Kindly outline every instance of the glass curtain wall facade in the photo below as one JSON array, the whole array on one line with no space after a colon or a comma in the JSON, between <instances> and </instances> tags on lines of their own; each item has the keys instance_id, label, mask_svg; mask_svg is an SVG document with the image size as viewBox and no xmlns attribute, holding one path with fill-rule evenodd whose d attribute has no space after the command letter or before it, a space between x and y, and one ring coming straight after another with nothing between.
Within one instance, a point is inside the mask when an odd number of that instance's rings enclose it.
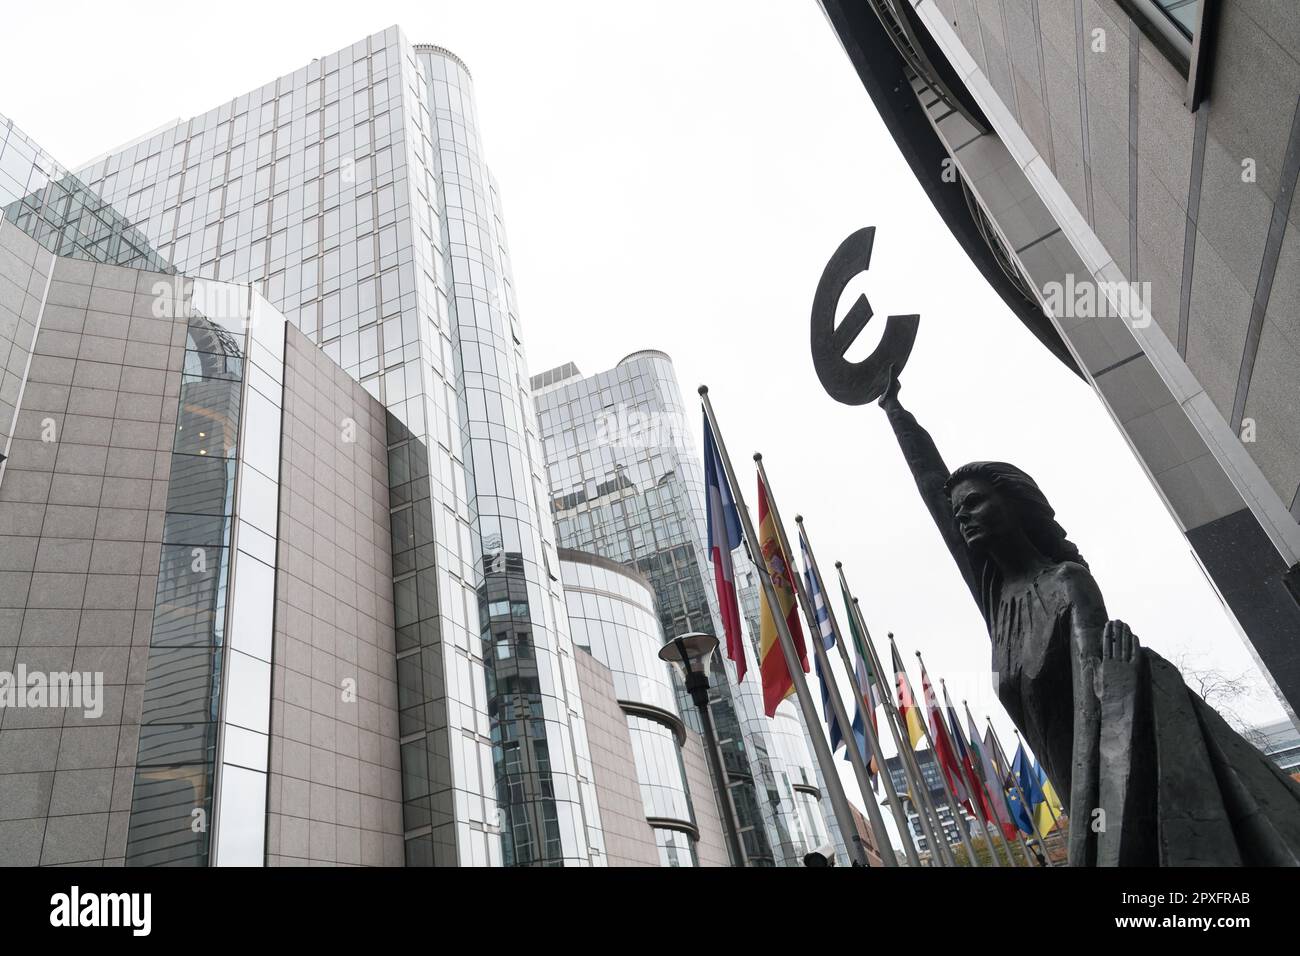
<instances>
[{"instance_id":1,"label":"glass curtain wall facade","mask_svg":"<svg viewBox=\"0 0 1300 956\"><path fill-rule=\"evenodd\" d=\"M285 321L245 286L180 279L156 284L157 311L185 317L186 337L175 426L126 855L127 865L205 865L210 859L225 865L262 865L271 691L271 640L277 554L281 419ZM193 826L197 808L214 826Z\"/></svg>"},{"instance_id":2,"label":"glass curtain wall facade","mask_svg":"<svg viewBox=\"0 0 1300 956\"><path fill-rule=\"evenodd\" d=\"M447 259L454 286L452 351L456 361L460 439L468 479L470 520L478 535L482 560L479 606L488 653L487 692L498 798L504 818L506 864L564 860L566 844L600 854L601 838L577 680L549 518L543 508L535 412L532 406L497 189L482 161L469 71L456 57L437 47L416 45L416 55L424 66L438 148L433 154L444 195Z\"/></svg>"},{"instance_id":3,"label":"glass curtain wall facade","mask_svg":"<svg viewBox=\"0 0 1300 956\"><path fill-rule=\"evenodd\" d=\"M662 866L698 866L695 846L699 833L681 750L685 735L670 667L657 656L665 640L654 606L654 593L648 579L621 564L591 554L560 549L561 571L573 641L611 671L616 697L625 714L646 819L653 830ZM711 799L711 794L702 794L699 799Z\"/></svg>"},{"instance_id":4,"label":"glass curtain wall facade","mask_svg":"<svg viewBox=\"0 0 1300 956\"><path fill-rule=\"evenodd\" d=\"M702 461L686 424L685 408L670 358L660 351L642 351L629 356L611 370L583 378L572 363L536 376L533 380L557 537L562 547L591 552L636 569L652 582L661 625L667 637L690 631L722 634L706 550ZM712 711L749 865L800 865L793 852L794 806L782 796L774 763L776 750L755 677L736 683L733 668L716 654L711 682ZM700 730L693 706L677 681L679 711L694 731Z\"/></svg>"},{"instance_id":5,"label":"glass curtain wall facade","mask_svg":"<svg viewBox=\"0 0 1300 956\"><path fill-rule=\"evenodd\" d=\"M171 271L165 260L149 245L148 240L111 206L70 173L0 113L0 203L4 217L56 255L159 272Z\"/></svg>"},{"instance_id":6,"label":"glass curtain wall facade","mask_svg":"<svg viewBox=\"0 0 1300 956\"><path fill-rule=\"evenodd\" d=\"M127 865L206 864L209 857L208 829L193 830L188 824L192 807L212 818L216 748L234 504L235 478L245 355L241 336L198 316L187 323L187 335L154 616L127 850Z\"/></svg>"},{"instance_id":7,"label":"glass curtain wall facade","mask_svg":"<svg viewBox=\"0 0 1300 956\"><path fill-rule=\"evenodd\" d=\"M186 274L249 283L388 409L406 857L410 865L591 864L602 860L601 832L548 512L542 503L536 434L497 194L480 154L470 75L462 62L442 48L411 44L395 26L96 162L78 174L94 192L124 214L163 256ZM527 648L529 663L497 669L496 647Z\"/></svg>"}]
</instances>

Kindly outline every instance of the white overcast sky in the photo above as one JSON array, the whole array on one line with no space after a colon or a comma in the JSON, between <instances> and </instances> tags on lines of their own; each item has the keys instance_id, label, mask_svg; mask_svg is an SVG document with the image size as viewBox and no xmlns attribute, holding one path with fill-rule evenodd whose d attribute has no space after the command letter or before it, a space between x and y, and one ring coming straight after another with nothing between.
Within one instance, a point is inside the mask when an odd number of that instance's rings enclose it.
<instances>
[{"instance_id":1,"label":"white overcast sky","mask_svg":"<svg viewBox=\"0 0 1300 956\"><path fill-rule=\"evenodd\" d=\"M1258 695L1238 708L1249 721L1275 720L1283 714L1177 528L1098 399L1025 331L966 258L916 183L814 0L618 3L479 0L177 3L179 2L16 4L5 13L9 41L0 62L0 109L64 164L74 166L175 118L195 115L396 22L412 42L439 43L463 57L473 73L486 156L500 184L531 372L574 360L587 375L610 367L629 352L651 347L671 354L690 407L698 384L707 383L738 471L751 477L750 454L761 449L784 518L802 511L823 571L842 559L876 638L895 630L906 655L922 649L933 678L947 677L955 698L970 696L977 716L993 713L1006 743L1012 727L991 699L988 640L982 622L922 504L880 409L837 405L820 389L808 351L811 296L826 260L845 235L866 224L879 229L866 290L877 314L919 312L922 327L904 379L903 400L933 434L950 467L972 459L1011 460L1036 477L1098 578L1111 616L1127 620L1141 640L1171 659L1188 652L1198 667L1249 674ZM873 321L850 357L866 355L884 323Z\"/></svg>"}]
</instances>

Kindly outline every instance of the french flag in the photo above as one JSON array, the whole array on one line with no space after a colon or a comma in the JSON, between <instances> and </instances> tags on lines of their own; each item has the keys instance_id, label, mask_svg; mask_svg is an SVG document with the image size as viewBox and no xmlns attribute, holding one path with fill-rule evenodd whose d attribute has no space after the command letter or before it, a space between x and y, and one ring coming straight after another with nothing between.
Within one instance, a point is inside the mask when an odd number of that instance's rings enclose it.
<instances>
[{"instance_id":1,"label":"french flag","mask_svg":"<svg viewBox=\"0 0 1300 956\"><path fill-rule=\"evenodd\" d=\"M714 572L717 597L725 634L728 657L736 664L737 680L743 680L746 670L732 556L732 551L741 545L742 533L738 511L727 481L716 443L706 414L704 424L704 455L708 542Z\"/></svg>"}]
</instances>

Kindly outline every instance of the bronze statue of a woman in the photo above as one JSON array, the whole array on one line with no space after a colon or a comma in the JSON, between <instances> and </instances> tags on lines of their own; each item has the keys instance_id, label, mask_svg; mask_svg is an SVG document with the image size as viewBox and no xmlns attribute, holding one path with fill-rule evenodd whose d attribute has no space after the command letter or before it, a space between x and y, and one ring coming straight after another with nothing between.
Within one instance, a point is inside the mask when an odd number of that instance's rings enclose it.
<instances>
[{"instance_id":1,"label":"bronze statue of a woman","mask_svg":"<svg viewBox=\"0 0 1300 956\"><path fill-rule=\"evenodd\" d=\"M1125 623L1110 619L1102 595L1084 559L1055 519L1054 511L1032 477L1003 462L974 462L949 472L930 436L898 401L899 383L892 371L881 401L925 502L983 614L992 643L992 667L998 697L1040 761L1069 810L1069 861L1071 865L1300 865L1300 786L1281 772L1188 687L1172 664L1138 642Z\"/></svg>"}]
</instances>

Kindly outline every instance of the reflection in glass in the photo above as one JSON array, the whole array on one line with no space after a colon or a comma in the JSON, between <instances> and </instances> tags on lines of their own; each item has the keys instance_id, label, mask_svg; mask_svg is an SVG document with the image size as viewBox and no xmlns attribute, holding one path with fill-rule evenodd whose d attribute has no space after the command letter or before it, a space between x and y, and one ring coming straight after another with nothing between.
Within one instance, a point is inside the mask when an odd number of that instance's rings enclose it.
<instances>
[{"instance_id":1,"label":"reflection in glass","mask_svg":"<svg viewBox=\"0 0 1300 956\"><path fill-rule=\"evenodd\" d=\"M38 147L4 116L0 116L0 214L56 255L157 272L172 272L171 267L150 245L145 236L120 213Z\"/></svg>"},{"instance_id":2,"label":"reflection in glass","mask_svg":"<svg viewBox=\"0 0 1300 956\"><path fill-rule=\"evenodd\" d=\"M665 725L638 715L628 714L627 719L646 815L650 817L681 820L688 823L693 821L681 755L673 731Z\"/></svg>"},{"instance_id":3,"label":"reflection in glass","mask_svg":"<svg viewBox=\"0 0 1300 956\"><path fill-rule=\"evenodd\" d=\"M224 625L230 564L229 556L242 368L242 352L235 336L199 315L189 320L171 472L146 677L134 793L127 840L127 865L207 865L209 854L208 826L194 829L196 810L211 821L216 735L225 652Z\"/></svg>"},{"instance_id":4,"label":"reflection in glass","mask_svg":"<svg viewBox=\"0 0 1300 956\"><path fill-rule=\"evenodd\" d=\"M208 858L208 836L205 828L196 832L191 824L195 819L195 811L201 811L206 820L211 818L211 767L215 746L215 732L205 753L205 764L173 764L157 767L138 766L136 770L126 853L127 864L133 866L204 866Z\"/></svg>"},{"instance_id":5,"label":"reflection in glass","mask_svg":"<svg viewBox=\"0 0 1300 956\"><path fill-rule=\"evenodd\" d=\"M1154 0L1188 39L1192 38L1195 32L1200 0Z\"/></svg>"},{"instance_id":6,"label":"reflection in glass","mask_svg":"<svg viewBox=\"0 0 1300 956\"><path fill-rule=\"evenodd\" d=\"M151 641L151 647L188 646L208 646L221 643L225 610L225 577L229 565L223 548L204 549L187 546L163 545Z\"/></svg>"},{"instance_id":7,"label":"reflection in glass","mask_svg":"<svg viewBox=\"0 0 1300 956\"><path fill-rule=\"evenodd\" d=\"M670 867L697 867L698 863L693 840L683 831L665 828L655 828L654 830L661 866Z\"/></svg>"}]
</instances>

